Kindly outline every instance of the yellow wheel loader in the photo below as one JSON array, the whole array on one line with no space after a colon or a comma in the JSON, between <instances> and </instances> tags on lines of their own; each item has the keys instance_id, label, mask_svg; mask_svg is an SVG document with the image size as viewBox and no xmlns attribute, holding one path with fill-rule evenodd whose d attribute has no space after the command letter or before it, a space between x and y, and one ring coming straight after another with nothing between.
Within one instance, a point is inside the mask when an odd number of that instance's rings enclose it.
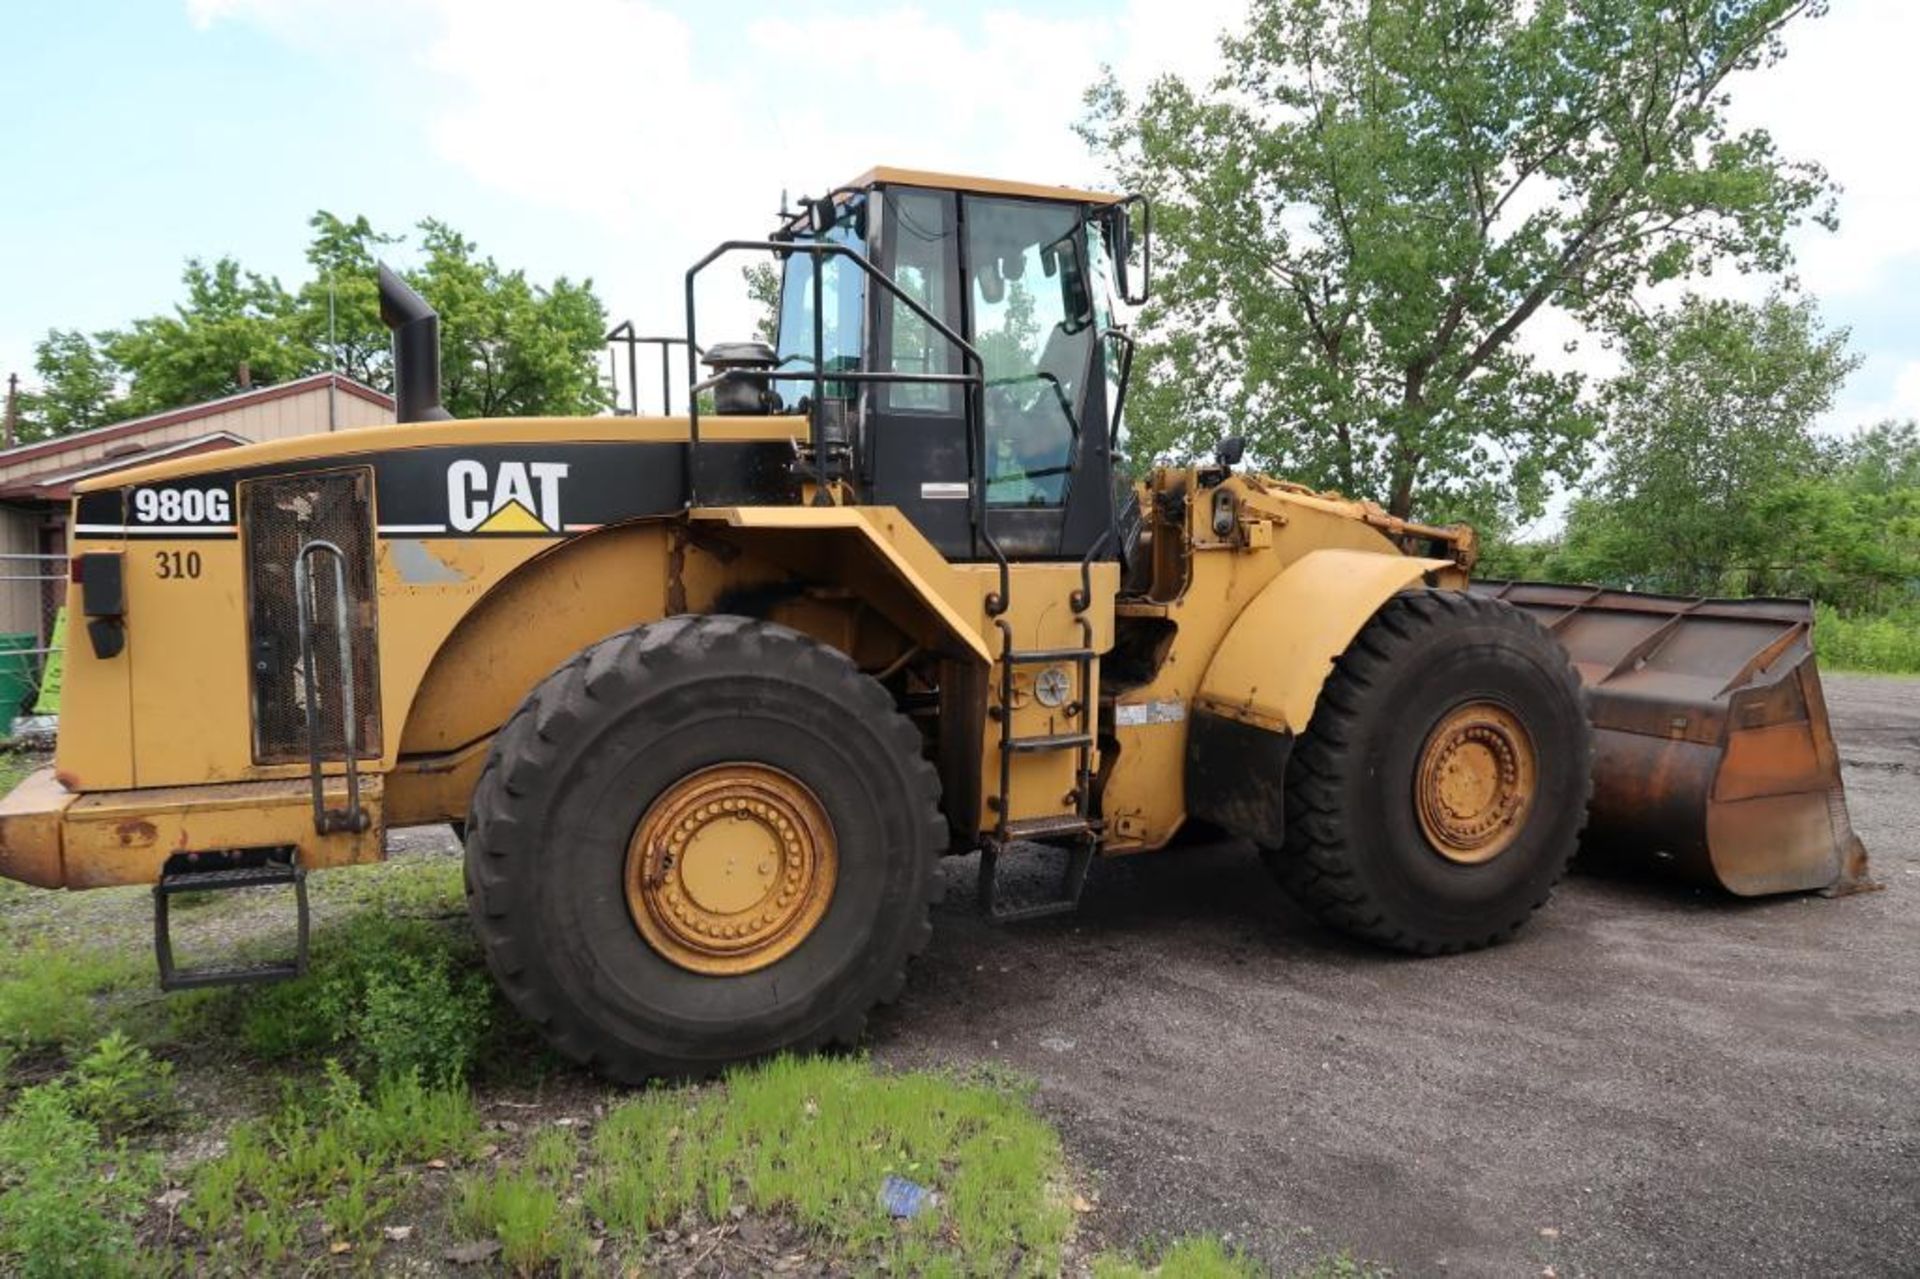
<instances>
[{"instance_id":1,"label":"yellow wheel loader","mask_svg":"<svg viewBox=\"0 0 1920 1279\"><path fill-rule=\"evenodd\" d=\"M1327 923L1405 952L1452 953L1505 940L1547 899L1587 826L1603 841L1745 894L1848 888L1863 881L1800 603L1673 600L1586 589L1471 582L1473 533L1394 519L1376 507L1245 471L1231 439L1212 461L1127 477L1118 452L1132 349L1115 311L1148 291L1152 220L1144 199L879 168L784 217L768 240L726 242L687 272L686 332L661 346L688 364L684 414L455 421L439 406L437 317L383 270L382 313L393 330L399 423L152 464L84 484L74 502L71 626L57 759L0 802L0 874L46 887L153 884L161 977L167 987L290 976L305 958L251 970L186 970L173 964L165 904L176 891L276 883L301 892L307 871L381 859L389 829L447 822L463 830L470 912L500 985L561 1051L618 1079L703 1072L746 1057L852 1039L928 940L937 857L979 850L982 907L1003 920L1072 908L1094 859L1166 850L1189 822L1250 840L1287 890ZM708 266L745 250L773 254L784 272L776 343L701 344L694 298ZM1030 856L1065 867L1056 896L1009 902L997 889L1002 862Z\"/></svg>"}]
</instances>

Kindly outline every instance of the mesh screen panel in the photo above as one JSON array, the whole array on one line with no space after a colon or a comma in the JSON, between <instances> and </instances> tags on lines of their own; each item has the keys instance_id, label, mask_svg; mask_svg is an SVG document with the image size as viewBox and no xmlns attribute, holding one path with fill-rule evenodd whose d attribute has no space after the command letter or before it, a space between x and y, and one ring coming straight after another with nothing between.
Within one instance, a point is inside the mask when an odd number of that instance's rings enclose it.
<instances>
[{"instance_id":1,"label":"mesh screen panel","mask_svg":"<svg viewBox=\"0 0 1920 1279\"><path fill-rule=\"evenodd\" d=\"M247 481L239 486L239 506L246 552L255 763L306 763L308 752L306 693L302 671L294 563L301 548L314 541L332 542L344 553L359 757L378 757L382 750L378 692L374 559L372 548L370 469L359 468ZM308 558L313 600L314 672L322 759L339 760L345 755L335 585L341 562L320 552Z\"/></svg>"}]
</instances>

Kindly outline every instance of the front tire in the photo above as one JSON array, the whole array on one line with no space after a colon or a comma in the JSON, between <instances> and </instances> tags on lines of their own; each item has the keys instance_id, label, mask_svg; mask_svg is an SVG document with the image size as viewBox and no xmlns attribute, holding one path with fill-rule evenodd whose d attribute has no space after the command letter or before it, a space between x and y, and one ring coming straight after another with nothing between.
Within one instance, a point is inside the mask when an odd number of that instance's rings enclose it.
<instances>
[{"instance_id":1,"label":"front tire","mask_svg":"<svg viewBox=\"0 0 1920 1279\"><path fill-rule=\"evenodd\" d=\"M1418 590L1398 594L1379 610L1336 663L1287 767L1285 847L1263 853L1280 885L1325 924L1386 947L1429 956L1471 950L1505 941L1547 900L1575 853L1591 789L1591 736L1579 681L1560 645L1531 618L1501 602L1456 591Z\"/></svg>"},{"instance_id":2,"label":"front tire","mask_svg":"<svg viewBox=\"0 0 1920 1279\"><path fill-rule=\"evenodd\" d=\"M927 944L934 862L946 839L934 770L921 756L919 734L882 689L839 652L784 627L735 616L673 617L593 644L536 688L498 736L474 796L465 847L469 908L492 970L509 999L565 1055L617 1080L703 1075L740 1060L857 1040L870 1007L899 993L908 959Z\"/></svg>"}]
</instances>

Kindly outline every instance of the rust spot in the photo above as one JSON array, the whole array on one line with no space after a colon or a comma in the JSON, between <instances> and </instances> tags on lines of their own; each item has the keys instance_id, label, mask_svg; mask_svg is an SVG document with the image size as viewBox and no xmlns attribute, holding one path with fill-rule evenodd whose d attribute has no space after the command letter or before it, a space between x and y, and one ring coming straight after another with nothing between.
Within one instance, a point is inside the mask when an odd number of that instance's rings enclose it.
<instances>
[{"instance_id":1,"label":"rust spot","mask_svg":"<svg viewBox=\"0 0 1920 1279\"><path fill-rule=\"evenodd\" d=\"M55 780L66 789L73 792L78 792L83 789L80 779L69 771L62 770L55 772Z\"/></svg>"},{"instance_id":2,"label":"rust spot","mask_svg":"<svg viewBox=\"0 0 1920 1279\"><path fill-rule=\"evenodd\" d=\"M145 820L130 820L116 824L116 833L122 846L151 845L157 837L157 830L153 823Z\"/></svg>"},{"instance_id":3,"label":"rust spot","mask_svg":"<svg viewBox=\"0 0 1920 1279\"><path fill-rule=\"evenodd\" d=\"M667 613L671 616L685 613L687 609L686 589L683 575L687 550L688 532L684 524L675 524L672 528L667 580Z\"/></svg>"}]
</instances>

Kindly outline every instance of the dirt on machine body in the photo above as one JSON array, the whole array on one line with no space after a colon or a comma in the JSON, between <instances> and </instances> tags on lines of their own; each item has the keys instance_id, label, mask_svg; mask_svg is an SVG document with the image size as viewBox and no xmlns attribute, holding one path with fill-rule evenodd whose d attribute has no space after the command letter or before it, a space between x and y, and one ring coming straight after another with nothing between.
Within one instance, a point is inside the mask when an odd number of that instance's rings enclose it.
<instances>
[{"instance_id":1,"label":"dirt on machine body","mask_svg":"<svg viewBox=\"0 0 1920 1279\"><path fill-rule=\"evenodd\" d=\"M451 420L439 405L436 317L399 279L382 271L382 313L395 330L400 424L162 463L84 487L75 501L75 581L58 759L0 803L0 874L51 888L143 883L171 892L300 882L307 871L380 859L388 828L450 821L464 831L470 911L502 988L560 1050L617 1078L701 1073L747 1057L853 1039L927 940L935 858L979 849L982 909L1005 921L1071 909L1098 858L1164 851L1195 820L1251 839L1285 888L1331 925L1414 954L1463 951L1507 939L1548 897L1581 840L1628 846L1742 894L1846 888L1864 880L1864 853L1848 827L1803 605L1669 600L1569 588L1471 583L1475 538L1245 470L1230 439L1210 462L1129 475L1122 429L1133 346L1120 317L1149 291L1152 216L1143 198L880 168L786 215L768 239L728 241L688 271L686 333L660 340L614 331L632 388L645 346L686 371L684 411L569 419ZM704 344L695 301L709 267L744 252L772 254L784 276L776 342ZM1010 856L1058 860L1059 891L1043 901L1006 901L997 874ZM292 961L265 969L179 972L162 944L163 985L275 979L304 970L304 926Z\"/></svg>"}]
</instances>

